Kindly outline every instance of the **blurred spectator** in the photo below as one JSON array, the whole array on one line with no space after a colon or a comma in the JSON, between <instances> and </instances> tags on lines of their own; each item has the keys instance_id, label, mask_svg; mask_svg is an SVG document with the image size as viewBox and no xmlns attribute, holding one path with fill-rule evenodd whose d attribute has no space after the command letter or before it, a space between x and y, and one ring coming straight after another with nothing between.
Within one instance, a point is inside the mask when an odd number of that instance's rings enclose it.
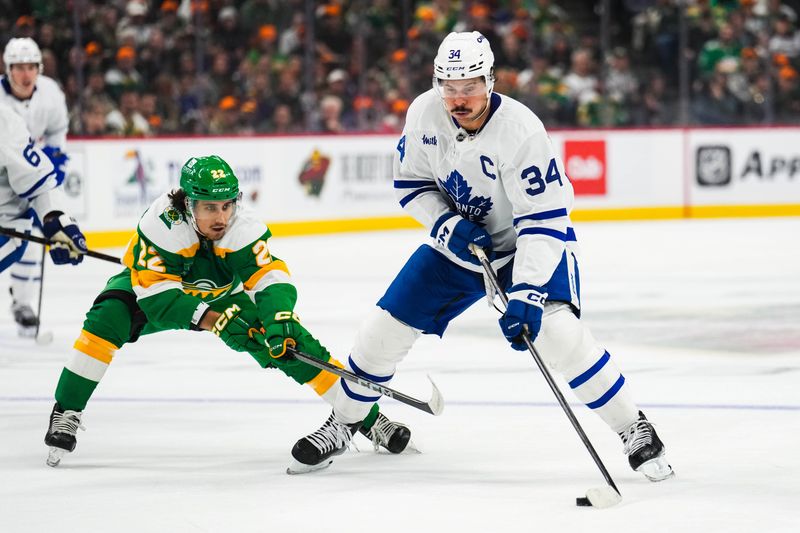
<instances>
[{"instance_id":1,"label":"blurred spectator","mask_svg":"<svg viewBox=\"0 0 800 533\"><path fill-rule=\"evenodd\" d=\"M142 89L142 77L134 67L136 56L135 50L131 47L127 46L123 46L117 50L116 57L116 66L111 68L105 75L105 81L107 90L112 97L118 99L124 91L137 91Z\"/></svg>"},{"instance_id":2,"label":"blurred spectator","mask_svg":"<svg viewBox=\"0 0 800 533\"><path fill-rule=\"evenodd\" d=\"M209 133L230 135L238 133L238 129L240 118L239 102L234 96L226 96L219 100L217 107L211 119L209 127Z\"/></svg>"},{"instance_id":3,"label":"blurred spectator","mask_svg":"<svg viewBox=\"0 0 800 533\"><path fill-rule=\"evenodd\" d=\"M284 104L280 104L275 107L271 120L271 132L282 134L297 133L303 130L304 125L298 124L292 114L290 106Z\"/></svg>"},{"instance_id":4,"label":"blurred spectator","mask_svg":"<svg viewBox=\"0 0 800 533\"><path fill-rule=\"evenodd\" d=\"M790 17L786 13L781 13L773 22L774 33L770 39L768 47L770 52L774 54L783 54L792 59L800 57L800 32L796 31Z\"/></svg>"},{"instance_id":5,"label":"blurred spectator","mask_svg":"<svg viewBox=\"0 0 800 533\"><path fill-rule=\"evenodd\" d=\"M329 94L322 97L320 101L320 131L324 133L341 133L345 131L341 117L343 108L342 99L335 95Z\"/></svg>"},{"instance_id":6,"label":"blurred spectator","mask_svg":"<svg viewBox=\"0 0 800 533\"><path fill-rule=\"evenodd\" d=\"M596 90L597 84L597 79L593 74L594 68L590 52L585 49L579 49L572 53L571 64L571 68L568 74L563 78L563 82L567 89L567 95L574 103L580 100Z\"/></svg>"},{"instance_id":7,"label":"blurred spectator","mask_svg":"<svg viewBox=\"0 0 800 533\"><path fill-rule=\"evenodd\" d=\"M80 133L87 136L100 136L113 133L107 124L106 118L112 109L110 103L106 100L95 98L87 98L81 117L82 129Z\"/></svg>"},{"instance_id":8,"label":"blurred spectator","mask_svg":"<svg viewBox=\"0 0 800 533\"><path fill-rule=\"evenodd\" d=\"M796 125L800 122L800 77L797 70L790 66L785 66L779 70L776 94L776 105L775 109L778 122Z\"/></svg>"},{"instance_id":9,"label":"blurred spectator","mask_svg":"<svg viewBox=\"0 0 800 533\"><path fill-rule=\"evenodd\" d=\"M110 133L114 135L129 137L147 136L150 132L150 127L147 121L139 111L140 102L138 93L132 90L124 90L120 97L119 108L111 111L106 117L106 125Z\"/></svg>"},{"instance_id":10,"label":"blurred spectator","mask_svg":"<svg viewBox=\"0 0 800 533\"><path fill-rule=\"evenodd\" d=\"M736 123L739 110L739 103L735 97L727 88L727 76L723 73L717 72L706 81L702 89L693 102L692 109L694 118L699 124L708 125L728 125Z\"/></svg>"},{"instance_id":11,"label":"blurred spectator","mask_svg":"<svg viewBox=\"0 0 800 533\"><path fill-rule=\"evenodd\" d=\"M742 47L740 43L735 39L733 29L730 24L725 23L720 27L717 39L706 42L701 51L698 58L698 66L702 77L706 78L711 77L714 73L718 62L724 59L729 59L737 61L740 56Z\"/></svg>"},{"instance_id":12,"label":"blurred spectator","mask_svg":"<svg viewBox=\"0 0 800 533\"><path fill-rule=\"evenodd\" d=\"M668 92L668 87L665 79L662 74L656 72L646 76L646 82L641 97L641 104L638 108L635 119L638 124L648 126L662 126L675 124L677 119L677 107L674 103L675 101Z\"/></svg>"}]
</instances>

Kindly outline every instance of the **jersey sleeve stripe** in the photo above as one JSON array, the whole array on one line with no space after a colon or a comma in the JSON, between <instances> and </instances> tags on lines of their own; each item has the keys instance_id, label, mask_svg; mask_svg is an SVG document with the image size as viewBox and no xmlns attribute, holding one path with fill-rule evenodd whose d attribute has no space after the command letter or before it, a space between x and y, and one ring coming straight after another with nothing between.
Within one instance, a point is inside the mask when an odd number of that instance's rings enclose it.
<instances>
[{"instance_id":1,"label":"jersey sleeve stripe","mask_svg":"<svg viewBox=\"0 0 800 533\"><path fill-rule=\"evenodd\" d=\"M394 179L394 189L409 189L423 187L427 187L433 185L433 182L430 180L400 180Z\"/></svg>"},{"instance_id":2,"label":"jersey sleeve stripe","mask_svg":"<svg viewBox=\"0 0 800 533\"><path fill-rule=\"evenodd\" d=\"M544 235L555 238L564 242L573 242L577 240L573 229L574 228L568 227L565 233L550 228L534 227L532 228L523 228L518 234L520 237L524 235Z\"/></svg>"},{"instance_id":3,"label":"jersey sleeve stripe","mask_svg":"<svg viewBox=\"0 0 800 533\"><path fill-rule=\"evenodd\" d=\"M546 220L558 218L568 216L568 213L566 209L562 208L563 209L558 209L525 215L514 219L513 224L516 225L520 222L526 220Z\"/></svg>"},{"instance_id":4,"label":"jersey sleeve stripe","mask_svg":"<svg viewBox=\"0 0 800 533\"><path fill-rule=\"evenodd\" d=\"M288 279L289 270L282 260L276 260L263 267L251 275L251 277L243 283L246 290L254 290L258 283L263 277L272 272L277 271L285 273Z\"/></svg>"},{"instance_id":5,"label":"jersey sleeve stripe","mask_svg":"<svg viewBox=\"0 0 800 533\"><path fill-rule=\"evenodd\" d=\"M566 242L567 238L567 234L550 228L544 228L536 227L534 228L525 228L520 231L518 235L520 238L524 235L543 235L547 236Z\"/></svg>"},{"instance_id":6,"label":"jersey sleeve stripe","mask_svg":"<svg viewBox=\"0 0 800 533\"><path fill-rule=\"evenodd\" d=\"M18 195L21 198L26 198L30 196L42 186L43 186L48 179L56 173L54 170L38 180L31 188L24 192Z\"/></svg>"},{"instance_id":7,"label":"jersey sleeve stripe","mask_svg":"<svg viewBox=\"0 0 800 533\"><path fill-rule=\"evenodd\" d=\"M157 284L166 282L177 283L179 288L182 288L181 283L181 279L179 276L170 274L156 272L149 270L142 270L140 271L135 269L131 271L132 273L132 285L147 289Z\"/></svg>"},{"instance_id":8,"label":"jersey sleeve stripe","mask_svg":"<svg viewBox=\"0 0 800 533\"><path fill-rule=\"evenodd\" d=\"M403 207L420 195L427 192L436 192L440 189L434 185L425 187L418 189L400 200L400 206Z\"/></svg>"}]
</instances>

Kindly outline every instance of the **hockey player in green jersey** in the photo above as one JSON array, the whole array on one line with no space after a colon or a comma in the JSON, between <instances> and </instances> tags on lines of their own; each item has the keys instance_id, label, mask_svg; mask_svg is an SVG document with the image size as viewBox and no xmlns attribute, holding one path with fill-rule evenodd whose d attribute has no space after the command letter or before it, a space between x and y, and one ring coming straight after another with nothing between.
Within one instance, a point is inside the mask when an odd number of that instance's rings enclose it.
<instances>
[{"instance_id":1,"label":"hockey player in green jersey","mask_svg":"<svg viewBox=\"0 0 800 533\"><path fill-rule=\"evenodd\" d=\"M286 352L287 344L320 359L342 366L300 323L294 311L297 294L285 263L271 253L268 244L271 233L266 225L241 208L238 181L230 166L218 156L190 158L181 170L180 187L156 199L143 215L124 255L125 270L111 278L88 312L71 356L61 373L45 442L50 448L47 464L56 467L65 453L74 450L83 410L118 349L144 335L175 329L207 330L215 334L233 350L249 353L262 368L274 367L301 384L307 384L330 405L334 400L336 376L291 358ZM360 431L377 447L382 446L394 454L403 451L411 438L407 426L391 421L375 408L363 421Z\"/></svg>"}]
</instances>

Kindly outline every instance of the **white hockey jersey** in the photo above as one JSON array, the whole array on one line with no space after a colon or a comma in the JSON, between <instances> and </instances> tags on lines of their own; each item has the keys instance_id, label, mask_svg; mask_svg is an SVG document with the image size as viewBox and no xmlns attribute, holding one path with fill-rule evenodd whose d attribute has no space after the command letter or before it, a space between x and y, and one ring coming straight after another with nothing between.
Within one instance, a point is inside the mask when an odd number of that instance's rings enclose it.
<instances>
[{"instance_id":1,"label":"white hockey jersey","mask_svg":"<svg viewBox=\"0 0 800 533\"><path fill-rule=\"evenodd\" d=\"M0 224L14 227L21 231L31 228L32 215L29 211L31 207L42 217L54 209L58 209L59 200L55 190L57 186L56 172L49 158L36 147L28 131L22 118L6 105L0 103Z\"/></svg>"},{"instance_id":2,"label":"white hockey jersey","mask_svg":"<svg viewBox=\"0 0 800 533\"><path fill-rule=\"evenodd\" d=\"M575 194L560 159L554 152L550 139L540 119L528 108L512 98L495 93L491 96L489 116L481 129L471 135L457 125L446 110L440 97L431 89L416 98L408 110L405 127L394 158L395 191L401 206L430 231L437 220L448 211L455 212L486 229L491 236L496 256L494 266L499 269L514 257L513 282L542 286L550 279L566 250L577 251L574 232L569 216ZM481 267L462 261L433 240L433 245L453 262L480 273Z\"/></svg>"},{"instance_id":3,"label":"white hockey jersey","mask_svg":"<svg viewBox=\"0 0 800 533\"><path fill-rule=\"evenodd\" d=\"M37 79L36 87L31 97L26 100L20 100L13 95L7 76L0 77L0 103L4 103L21 116L26 124L31 136L36 142L38 146L55 146L65 151L66 139L69 124L68 113L64 94L54 79L40 74Z\"/></svg>"}]
</instances>

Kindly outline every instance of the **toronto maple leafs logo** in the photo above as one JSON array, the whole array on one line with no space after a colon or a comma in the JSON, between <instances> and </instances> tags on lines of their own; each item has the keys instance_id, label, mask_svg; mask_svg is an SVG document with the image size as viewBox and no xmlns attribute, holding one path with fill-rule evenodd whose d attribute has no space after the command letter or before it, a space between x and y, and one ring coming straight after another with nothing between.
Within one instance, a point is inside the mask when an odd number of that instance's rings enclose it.
<instances>
[{"instance_id":1,"label":"toronto maple leafs logo","mask_svg":"<svg viewBox=\"0 0 800 533\"><path fill-rule=\"evenodd\" d=\"M459 213L465 218L472 222L483 222L486 217L493 206L491 198L480 196L471 197L472 188L464 178L457 170L453 170L444 181L440 180L444 189L453 201Z\"/></svg>"}]
</instances>

